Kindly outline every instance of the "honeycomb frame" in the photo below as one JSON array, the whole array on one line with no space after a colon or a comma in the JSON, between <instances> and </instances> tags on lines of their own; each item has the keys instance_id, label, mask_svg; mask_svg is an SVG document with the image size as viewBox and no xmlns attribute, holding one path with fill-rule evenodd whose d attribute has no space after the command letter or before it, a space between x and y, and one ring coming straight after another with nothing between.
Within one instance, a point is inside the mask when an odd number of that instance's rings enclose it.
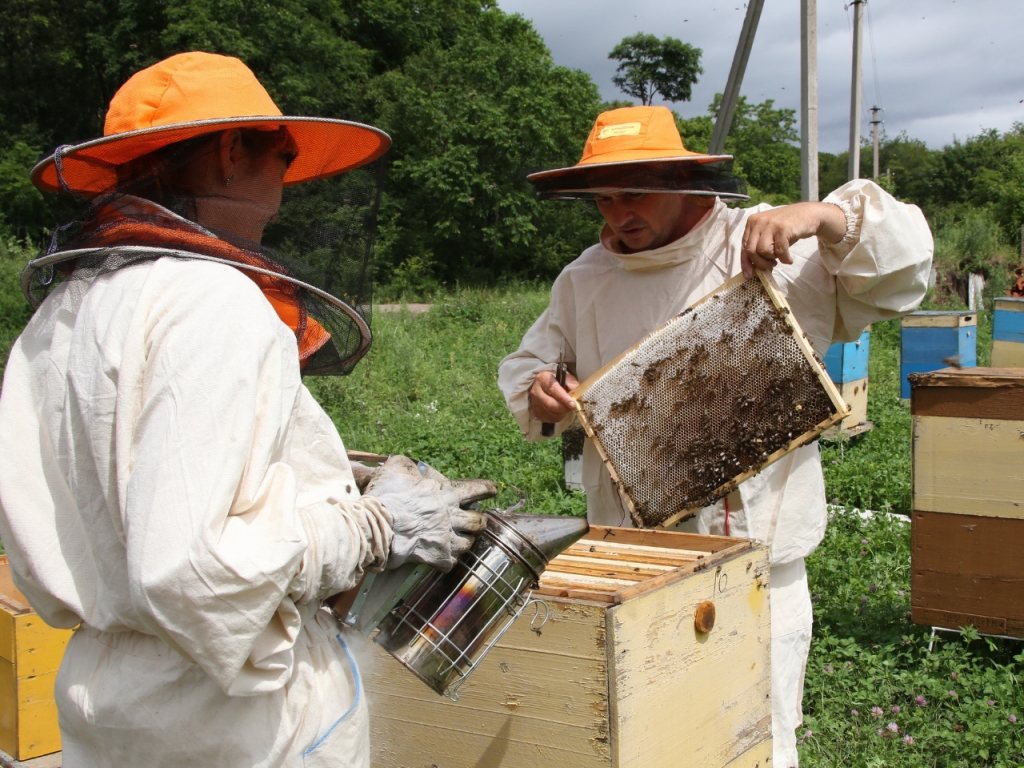
<instances>
[{"instance_id":1,"label":"honeycomb frame","mask_svg":"<svg viewBox=\"0 0 1024 768\"><path fill-rule=\"evenodd\" d=\"M596 447L636 527L668 526L688 517L734 490L740 483L817 436L849 413L849 408L808 341L770 272L757 270L750 281L739 274L660 327L581 383L571 394L577 404L579 421Z\"/></svg>"}]
</instances>

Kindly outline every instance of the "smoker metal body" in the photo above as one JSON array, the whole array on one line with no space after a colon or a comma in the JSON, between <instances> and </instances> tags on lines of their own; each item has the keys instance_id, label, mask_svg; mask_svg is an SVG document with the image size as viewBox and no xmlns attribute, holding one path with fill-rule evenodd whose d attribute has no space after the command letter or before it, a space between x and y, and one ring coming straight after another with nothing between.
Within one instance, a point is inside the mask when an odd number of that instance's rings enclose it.
<instances>
[{"instance_id":1,"label":"smoker metal body","mask_svg":"<svg viewBox=\"0 0 1024 768\"><path fill-rule=\"evenodd\" d=\"M442 573L424 565L412 565L370 576L364 581L345 621L374 640L435 692L457 701L459 688L497 640L530 605L536 608L531 627L538 630L547 619L547 605L530 594L551 559L586 533L589 527L584 519L522 514L492 510L486 511L487 527L449 573Z\"/></svg>"}]
</instances>

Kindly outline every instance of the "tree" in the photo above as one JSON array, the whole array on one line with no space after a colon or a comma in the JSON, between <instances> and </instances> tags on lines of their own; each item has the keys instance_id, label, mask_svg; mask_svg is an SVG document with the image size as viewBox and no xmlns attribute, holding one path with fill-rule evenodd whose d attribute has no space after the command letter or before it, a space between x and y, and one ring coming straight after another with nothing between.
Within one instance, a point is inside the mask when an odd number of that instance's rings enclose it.
<instances>
[{"instance_id":1,"label":"tree","mask_svg":"<svg viewBox=\"0 0 1024 768\"><path fill-rule=\"evenodd\" d=\"M791 109L776 109L771 98L759 104L751 104L742 95L738 100L731 129L726 141L725 152L735 156L734 171L752 186L751 195L756 199L764 199L774 204L782 204L798 200L800 195L800 172L795 111ZM676 119L685 147L695 151L708 151L715 118L720 108L722 94L716 94L707 114L687 119Z\"/></svg>"},{"instance_id":2,"label":"tree","mask_svg":"<svg viewBox=\"0 0 1024 768\"><path fill-rule=\"evenodd\" d=\"M526 19L488 8L447 47L437 40L375 80L371 88L380 126L394 136L388 198L383 206L378 250L382 281L412 258L421 277L425 269L439 280L477 282L514 274L550 277L595 240L599 229L592 208L569 204L539 203L525 177L529 171L575 163L600 105L596 87L586 73L555 66L542 40Z\"/></svg>"},{"instance_id":3,"label":"tree","mask_svg":"<svg viewBox=\"0 0 1024 768\"><path fill-rule=\"evenodd\" d=\"M645 105L650 105L657 93L669 102L689 101L691 97L691 88L703 70L700 65L701 50L671 37L660 39L653 35L639 33L633 36L624 38L609 54L609 58L620 62L612 79L615 85L628 95L638 99Z\"/></svg>"},{"instance_id":4,"label":"tree","mask_svg":"<svg viewBox=\"0 0 1024 768\"><path fill-rule=\"evenodd\" d=\"M390 281L395 269L414 259L421 273L434 280L482 281L506 274L550 277L596 238L598 227L592 206L538 202L524 176L531 170L575 163L599 106L598 90L586 73L555 66L542 40L526 19L504 13L490 0L277 0L268 4L237 0L0 0L5 22L0 28L0 207L0 235L14 233L40 243L49 229L69 218L57 212L55 195L39 195L26 179L33 162L59 144L74 143L100 135L110 96L132 73L176 52L202 50L236 56L249 65L285 113L354 119L379 125L393 135L389 176L382 204L377 252L380 278Z\"/></svg>"}]
</instances>

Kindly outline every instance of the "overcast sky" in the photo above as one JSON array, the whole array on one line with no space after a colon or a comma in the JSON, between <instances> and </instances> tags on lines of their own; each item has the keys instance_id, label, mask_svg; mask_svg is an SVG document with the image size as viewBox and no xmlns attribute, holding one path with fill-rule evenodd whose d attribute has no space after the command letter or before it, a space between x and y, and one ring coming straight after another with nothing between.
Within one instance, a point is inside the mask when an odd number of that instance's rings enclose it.
<instances>
[{"instance_id":1,"label":"overcast sky","mask_svg":"<svg viewBox=\"0 0 1024 768\"><path fill-rule=\"evenodd\" d=\"M1024 0L868 0L864 16L862 133L869 133L870 106L882 106L885 131L892 137L904 131L935 149L993 127L1004 132L1024 116ZM624 37L640 32L674 37L702 49L704 72L694 90L693 101L668 105L685 117L705 113L715 93L724 90L746 10L743 0L498 0L502 10L529 18L546 42L557 64L584 70L593 77L605 99L626 98L611 82L617 63L607 58L608 52ZM775 99L776 105L800 109L800 0L765 0L741 93L751 100ZM852 12L842 0L818 0L819 114L819 149L838 153L848 147L852 54Z\"/></svg>"}]
</instances>

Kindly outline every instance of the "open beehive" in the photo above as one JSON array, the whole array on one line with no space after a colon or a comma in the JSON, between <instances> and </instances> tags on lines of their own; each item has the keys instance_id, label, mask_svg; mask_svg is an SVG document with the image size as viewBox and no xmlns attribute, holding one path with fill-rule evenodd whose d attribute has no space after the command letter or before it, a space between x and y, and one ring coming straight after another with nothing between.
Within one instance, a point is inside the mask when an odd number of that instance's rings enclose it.
<instances>
[{"instance_id":1,"label":"open beehive","mask_svg":"<svg viewBox=\"0 0 1024 768\"><path fill-rule=\"evenodd\" d=\"M757 272L757 279L734 278L652 333L582 383L573 393L584 429L593 440L635 524L639 527L671 524L726 495L743 481L843 418L850 411L798 325L783 295L769 273Z\"/></svg>"},{"instance_id":2,"label":"open beehive","mask_svg":"<svg viewBox=\"0 0 1024 768\"><path fill-rule=\"evenodd\" d=\"M588 534L550 562L533 594L547 603L547 624L531 623L530 610L502 637L461 689L458 704L436 695L374 644L363 677L369 705L373 768L469 767L506 768L754 768L772 765L770 574L766 548L749 540L661 531L592 526ZM708 624L709 607L716 619Z\"/></svg>"}]
</instances>

